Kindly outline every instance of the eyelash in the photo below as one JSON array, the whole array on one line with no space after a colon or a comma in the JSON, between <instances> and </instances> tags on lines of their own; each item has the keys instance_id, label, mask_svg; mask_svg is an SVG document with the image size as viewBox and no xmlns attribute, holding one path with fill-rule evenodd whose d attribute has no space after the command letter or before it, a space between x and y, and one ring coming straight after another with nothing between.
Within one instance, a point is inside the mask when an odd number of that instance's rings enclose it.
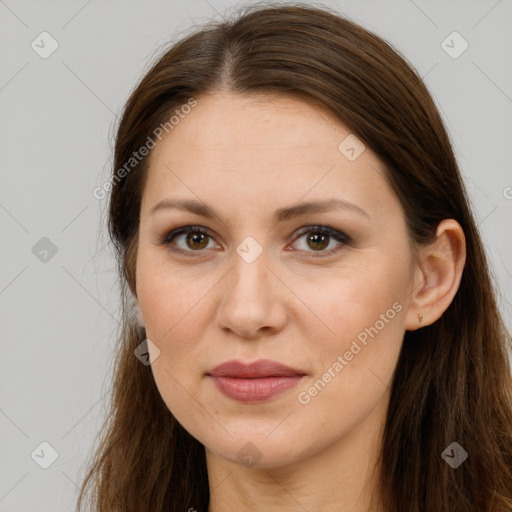
<instances>
[{"instance_id":1,"label":"eyelash","mask_svg":"<svg viewBox=\"0 0 512 512\"><path fill-rule=\"evenodd\" d=\"M328 226L320 225L308 226L300 230L298 234L297 239L308 233L313 233L331 237L338 241L341 245L333 249L327 251L323 250L318 251L318 255L314 253L317 251L302 251L307 253L312 252L308 257L322 257L329 256L338 252L345 246L352 245L352 238L340 231L334 229ZM192 225L174 229L156 241L159 245L168 246L171 251L193 257L197 255L193 253L205 252L202 250L193 251L191 250L184 250L176 247L170 248L173 241L176 237L185 234L204 234L211 238L213 238L206 230L199 226Z\"/></svg>"}]
</instances>

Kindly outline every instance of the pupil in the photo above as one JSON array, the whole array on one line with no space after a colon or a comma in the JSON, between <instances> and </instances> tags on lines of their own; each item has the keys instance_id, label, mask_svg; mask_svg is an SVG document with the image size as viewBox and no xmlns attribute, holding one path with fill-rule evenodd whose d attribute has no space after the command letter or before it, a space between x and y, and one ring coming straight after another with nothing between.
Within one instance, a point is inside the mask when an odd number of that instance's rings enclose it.
<instances>
[{"instance_id":1,"label":"pupil","mask_svg":"<svg viewBox=\"0 0 512 512\"><path fill-rule=\"evenodd\" d=\"M204 244L204 241L206 237L204 234L199 233L195 233L190 235L187 237L187 242L191 240L192 240L194 244L198 241L197 240L198 237L203 239L203 244L198 248L204 248L207 244L208 243ZM201 242L202 241L199 241L199 245Z\"/></svg>"},{"instance_id":2,"label":"pupil","mask_svg":"<svg viewBox=\"0 0 512 512\"><path fill-rule=\"evenodd\" d=\"M320 234L314 234L316 235L312 235L307 239L310 241L314 241L318 242L318 238L322 238L324 243L321 245L317 245L314 247L322 249L326 247L328 245L327 238L328 240L328 236Z\"/></svg>"}]
</instances>

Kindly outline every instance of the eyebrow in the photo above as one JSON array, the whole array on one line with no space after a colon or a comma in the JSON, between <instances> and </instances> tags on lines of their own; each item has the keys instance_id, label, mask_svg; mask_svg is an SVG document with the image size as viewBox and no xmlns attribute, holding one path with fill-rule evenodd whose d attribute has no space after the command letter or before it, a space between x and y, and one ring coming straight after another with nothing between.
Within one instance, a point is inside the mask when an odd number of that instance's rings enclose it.
<instances>
[{"instance_id":1,"label":"eyebrow","mask_svg":"<svg viewBox=\"0 0 512 512\"><path fill-rule=\"evenodd\" d=\"M275 222L279 222L288 220L300 215L315 213L321 213L336 209L341 209L353 212L368 219L371 219L370 215L364 210L355 204L345 200L336 198L327 200L304 202L293 206L281 208L275 211L273 218ZM193 213L210 219L216 217L221 218L218 214L211 206L199 201L188 199L179 200L167 199L163 199L153 206L149 212L150 216L159 210L172 209L176 209Z\"/></svg>"}]
</instances>

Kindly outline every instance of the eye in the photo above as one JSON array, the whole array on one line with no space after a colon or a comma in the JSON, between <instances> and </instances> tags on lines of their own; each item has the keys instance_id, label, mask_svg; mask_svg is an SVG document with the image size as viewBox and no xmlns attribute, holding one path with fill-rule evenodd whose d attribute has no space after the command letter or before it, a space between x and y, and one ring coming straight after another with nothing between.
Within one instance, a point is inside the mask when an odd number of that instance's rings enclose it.
<instances>
[{"instance_id":1,"label":"eye","mask_svg":"<svg viewBox=\"0 0 512 512\"><path fill-rule=\"evenodd\" d=\"M320 254L309 254L308 256L316 257L329 255L339 252L344 246L352 244L352 238L340 231L334 229L328 226L315 225L306 227L300 230L298 236L295 240L299 240L305 237L303 249L298 249L303 252ZM196 256L192 253L197 253L204 252L203 249L211 248L208 243L214 239L207 231L199 226L186 226L172 231L162 238L157 240L159 245L169 246L174 245L169 249L175 252L189 256ZM325 250L333 240L339 243L334 245L329 250Z\"/></svg>"},{"instance_id":2,"label":"eye","mask_svg":"<svg viewBox=\"0 0 512 512\"><path fill-rule=\"evenodd\" d=\"M201 250L207 248L209 240L207 240L212 238L205 230L198 226L186 226L172 231L161 240L157 241L162 245L170 246L173 243L176 247L170 248L175 252L193 256L192 252L201 252ZM185 236L182 242L181 247L175 240L179 240L184 236Z\"/></svg>"},{"instance_id":3,"label":"eye","mask_svg":"<svg viewBox=\"0 0 512 512\"><path fill-rule=\"evenodd\" d=\"M330 255L339 252L343 247L352 243L352 239L344 233L328 226L316 225L304 228L300 231L297 240L299 240L306 235L303 246L307 249L301 249L305 252L320 253L307 255L314 257ZM333 240L338 241L337 245L334 243L329 250L324 250Z\"/></svg>"}]
</instances>

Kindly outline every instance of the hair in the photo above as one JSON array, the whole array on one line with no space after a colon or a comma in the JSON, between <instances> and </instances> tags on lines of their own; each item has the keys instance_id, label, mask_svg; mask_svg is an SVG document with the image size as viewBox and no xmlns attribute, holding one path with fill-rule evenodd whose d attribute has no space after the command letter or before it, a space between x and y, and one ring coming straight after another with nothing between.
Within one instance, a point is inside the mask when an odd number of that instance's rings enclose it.
<instances>
[{"instance_id":1,"label":"hair","mask_svg":"<svg viewBox=\"0 0 512 512\"><path fill-rule=\"evenodd\" d=\"M457 512L462 511L503 512L512 510L512 379L509 355L512 343L496 302L497 290L449 138L433 99L412 65L390 43L326 7L295 3L245 6L229 20L209 21L165 50L142 77L125 104L115 140L113 173L122 168L174 111L194 98L220 91L243 94L280 94L293 97L327 110L377 155L385 169L385 176L403 207L410 243L415 247L434 242L439 222L449 217L460 223L466 238L466 261L459 287L446 312L434 323L414 331L406 331L392 383L390 400L378 459L380 504L386 512ZM100 443L81 486L77 511L87 494L97 512L207 510L210 496L204 446L181 426L164 403L158 391L150 368L134 357L134 349L145 339L145 330L137 327L127 310L127 294L136 293L135 276L141 198L148 169L149 152L112 186L110 195L108 229L114 248L120 277L123 320L118 340L109 413L103 424ZM455 470L444 461L441 454L455 440L470 453L468 459Z\"/></svg>"}]
</instances>

